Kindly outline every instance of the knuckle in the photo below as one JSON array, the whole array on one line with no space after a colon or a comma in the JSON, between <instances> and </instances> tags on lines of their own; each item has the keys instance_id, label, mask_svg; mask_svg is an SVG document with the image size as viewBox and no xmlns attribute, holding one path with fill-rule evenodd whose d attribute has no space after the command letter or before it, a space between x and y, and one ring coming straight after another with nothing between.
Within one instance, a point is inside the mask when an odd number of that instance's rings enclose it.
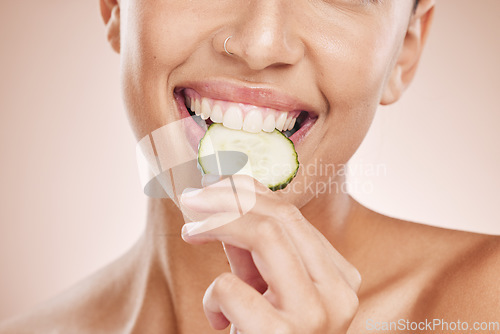
<instances>
[{"instance_id":1,"label":"knuckle","mask_svg":"<svg viewBox=\"0 0 500 334\"><path fill-rule=\"evenodd\" d=\"M315 306L317 307L312 307L308 313L308 324L309 322L311 328L315 330L317 332L321 332L325 330L326 327L327 329L328 319L329 319L327 310L322 306Z\"/></svg>"},{"instance_id":2,"label":"knuckle","mask_svg":"<svg viewBox=\"0 0 500 334\"><path fill-rule=\"evenodd\" d=\"M223 273L216 278L213 283L213 290L215 294L219 295L224 293L225 292L234 288L237 283L237 278L234 274L228 272L224 273Z\"/></svg>"},{"instance_id":3,"label":"knuckle","mask_svg":"<svg viewBox=\"0 0 500 334\"><path fill-rule=\"evenodd\" d=\"M344 267L343 271L343 275L348 284L350 285L355 292L358 292L362 282L362 278L360 273L354 265L347 261L345 261L346 265Z\"/></svg>"},{"instance_id":4,"label":"knuckle","mask_svg":"<svg viewBox=\"0 0 500 334\"><path fill-rule=\"evenodd\" d=\"M274 334L290 334L294 333L294 331L292 325L288 322L284 320L280 320L274 324L272 332Z\"/></svg>"},{"instance_id":5,"label":"knuckle","mask_svg":"<svg viewBox=\"0 0 500 334\"><path fill-rule=\"evenodd\" d=\"M353 287L356 293L357 292L358 292L361 286L362 282L362 278L360 273L354 266L350 266L352 267L352 275L351 273Z\"/></svg>"},{"instance_id":6,"label":"knuckle","mask_svg":"<svg viewBox=\"0 0 500 334\"><path fill-rule=\"evenodd\" d=\"M258 222L255 229L257 236L260 240L280 240L287 235L284 227L275 219L268 217L259 217Z\"/></svg>"},{"instance_id":7,"label":"knuckle","mask_svg":"<svg viewBox=\"0 0 500 334\"><path fill-rule=\"evenodd\" d=\"M346 320L350 320L353 318L357 311L359 306L359 300L357 295L354 290L350 289L346 289L345 292L346 292L346 296L344 301L344 305L343 307L345 311L345 316Z\"/></svg>"},{"instance_id":8,"label":"knuckle","mask_svg":"<svg viewBox=\"0 0 500 334\"><path fill-rule=\"evenodd\" d=\"M357 295L353 290L349 288L345 288L337 292L335 299L334 297L335 302L331 304L328 310L329 314L329 322L328 326L333 327L335 331L345 333L350 326L358 310L359 305L359 301Z\"/></svg>"},{"instance_id":9,"label":"knuckle","mask_svg":"<svg viewBox=\"0 0 500 334\"><path fill-rule=\"evenodd\" d=\"M292 221L299 220L303 217L302 216L300 212L297 208L296 206L287 202L282 203L276 207L276 212L277 216L288 221Z\"/></svg>"},{"instance_id":10,"label":"knuckle","mask_svg":"<svg viewBox=\"0 0 500 334\"><path fill-rule=\"evenodd\" d=\"M351 298L347 301L345 301L339 311L335 316L336 321L334 322L336 326L338 331L343 333L347 332L356 314L359 305L357 297Z\"/></svg>"},{"instance_id":11,"label":"knuckle","mask_svg":"<svg viewBox=\"0 0 500 334\"><path fill-rule=\"evenodd\" d=\"M288 227L297 231L304 231L309 229L310 227L307 221L297 207L290 203L283 203L278 205L275 211L279 220L285 223Z\"/></svg>"}]
</instances>

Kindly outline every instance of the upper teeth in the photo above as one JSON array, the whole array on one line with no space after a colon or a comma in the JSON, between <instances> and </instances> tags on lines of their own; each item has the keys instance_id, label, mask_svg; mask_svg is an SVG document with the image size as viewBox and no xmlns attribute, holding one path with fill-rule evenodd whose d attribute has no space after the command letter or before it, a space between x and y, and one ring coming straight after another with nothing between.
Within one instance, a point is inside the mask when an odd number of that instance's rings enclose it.
<instances>
[{"instance_id":1,"label":"upper teeth","mask_svg":"<svg viewBox=\"0 0 500 334\"><path fill-rule=\"evenodd\" d=\"M296 120L300 113L296 111L290 112L285 112L272 109L259 107L238 103L210 99L205 97L185 95L186 106L192 110L198 116L205 120L209 118L215 123L221 123L228 128L255 133L262 131L271 132L277 129L280 131L290 130L294 127Z\"/></svg>"}]
</instances>

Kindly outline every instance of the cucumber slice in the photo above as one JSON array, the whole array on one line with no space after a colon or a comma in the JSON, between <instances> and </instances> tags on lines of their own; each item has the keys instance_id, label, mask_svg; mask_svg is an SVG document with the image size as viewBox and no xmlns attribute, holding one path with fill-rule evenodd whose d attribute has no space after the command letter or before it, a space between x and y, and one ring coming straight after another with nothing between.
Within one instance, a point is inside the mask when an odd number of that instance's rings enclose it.
<instances>
[{"instance_id":1,"label":"cucumber slice","mask_svg":"<svg viewBox=\"0 0 500 334\"><path fill-rule=\"evenodd\" d=\"M204 174L228 175L237 174L250 175L274 191L285 188L296 175L299 165L298 156L292 141L276 129L270 133L265 132L251 133L245 131L229 129L218 123L214 123L209 127L204 136L200 141L198 149L198 164Z\"/></svg>"}]
</instances>

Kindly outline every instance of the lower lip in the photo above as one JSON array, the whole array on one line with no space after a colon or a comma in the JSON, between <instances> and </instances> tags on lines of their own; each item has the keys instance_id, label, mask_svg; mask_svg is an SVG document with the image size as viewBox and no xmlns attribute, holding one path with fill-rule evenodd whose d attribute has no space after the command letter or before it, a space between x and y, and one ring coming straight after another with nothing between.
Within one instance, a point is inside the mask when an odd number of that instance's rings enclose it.
<instances>
[{"instance_id":1,"label":"lower lip","mask_svg":"<svg viewBox=\"0 0 500 334\"><path fill-rule=\"evenodd\" d=\"M190 144L197 153L198 147L200 141L204 135L206 130L202 128L196 123L187 109L185 105L185 99L181 93L174 93L174 97L178 106L179 111L182 119L189 118L184 122L183 122L186 132L187 139Z\"/></svg>"},{"instance_id":2,"label":"lower lip","mask_svg":"<svg viewBox=\"0 0 500 334\"><path fill-rule=\"evenodd\" d=\"M174 93L174 97L178 106L179 111L181 118L188 118L191 120L188 120L184 123L186 128L187 138L191 146L197 151L199 143L201 139L204 135L206 130L202 128L196 123L191 115L187 109L185 105L185 100L181 92L177 93ZM298 131L288 138L294 143L295 147L302 142L307 136L311 129L314 125L317 119L318 118L308 117L304 122Z\"/></svg>"},{"instance_id":3,"label":"lower lip","mask_svg":"<svg viewBox=\"0 0 500 334\"><path fill-rule=\"evenodd\" d=\"M291 136L289 138L294 144L296 146L302 142L306 137L315 123L317 119L312 117L308 116L304 122L302 124L299 130L297 131Z\"/></svg>"}]
</instances>

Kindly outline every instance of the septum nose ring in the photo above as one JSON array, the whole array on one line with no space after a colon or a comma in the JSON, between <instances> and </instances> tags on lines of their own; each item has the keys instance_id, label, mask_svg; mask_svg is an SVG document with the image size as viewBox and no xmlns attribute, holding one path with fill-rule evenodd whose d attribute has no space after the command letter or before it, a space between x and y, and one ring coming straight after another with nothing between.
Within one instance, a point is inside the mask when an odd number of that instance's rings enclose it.
<instances>
[{"instance_id":1,"label":"septum nose ring","mask_svg":"<svg viewBox=\"0 0 500 334\"><path fill-rule=\"evenodd\" d=\"M224 44L224 49L227 54L231 56L232 54L233 56L233 53L228 51L227 48L227 43L232 36L229 36L225 39Z\"/></svg>"}]
</instances>

